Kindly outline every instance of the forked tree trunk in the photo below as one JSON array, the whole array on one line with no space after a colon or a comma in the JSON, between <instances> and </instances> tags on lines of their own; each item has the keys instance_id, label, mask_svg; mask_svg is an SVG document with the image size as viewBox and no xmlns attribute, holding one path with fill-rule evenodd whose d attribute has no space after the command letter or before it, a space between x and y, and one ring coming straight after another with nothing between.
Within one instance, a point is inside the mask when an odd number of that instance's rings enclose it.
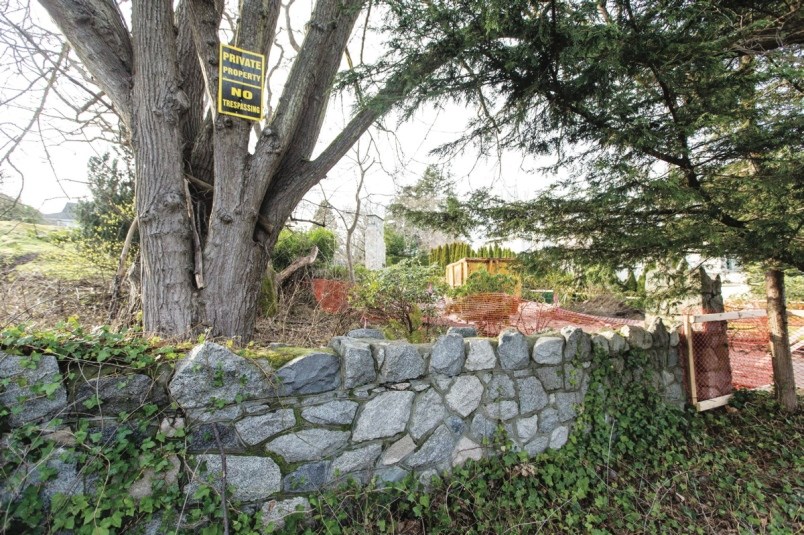
<instances>
[{"instance_id":1,"label":"forked tree trunk","mask_svg":"<svg viewBox=\"0 0 804 535\"><path fill-rule=\"evenodd\" d=\"M789 340L784 282L784 272L778 269L768 269L765 274L766 284L767 306L773 373L776 395L783 409L792 412L796 410L797 404L796 387Z\"/></svg>"},{"instance_id":2,"label":"forked tree trunk","mask_svg":"<svg viewBox=\"0 0 804 535\"><path fill-rule=\"evenodd\" d=\"M364 0L317 0L304 39L295 58L275 110L261 128L252 150L248 150L253 122L215 114L218 86L219 29L224 3L216 0L131 0L131 30L114 0L40 0L98 85L111 99L117 113L131 132L136 162L136 204L140 230L143 326L147 332L182 338L207 327L214 336L231 336L246 341L251 337L256 317L261 280L281 228L303 196L325 176L371 124L441 66L456 49L450 42L434 43L426 53L407 59L316 158L311 157L320 133L335 75ZM282 3L278 0L240 0L234 45L270 57Z\"/></svg>"},{"instance_id":3,"label":"forked tree trunk","mask_svg":"<svg viewBox=\"0 0 804 535\"><path fill-rule=\"evenodd\" d=\"M208 326L211 335L235 338L243 342L247 341L252 337L257 315L262 279L266 274L269 258L268 250L249 236L241 237L238 241L209 242L206 248L207 252L206 275L207 286L202 290L201 295L204 317L204 324ZM216 235L210 234L210 240L217 240Z\"/></svg>"}]
</instances>

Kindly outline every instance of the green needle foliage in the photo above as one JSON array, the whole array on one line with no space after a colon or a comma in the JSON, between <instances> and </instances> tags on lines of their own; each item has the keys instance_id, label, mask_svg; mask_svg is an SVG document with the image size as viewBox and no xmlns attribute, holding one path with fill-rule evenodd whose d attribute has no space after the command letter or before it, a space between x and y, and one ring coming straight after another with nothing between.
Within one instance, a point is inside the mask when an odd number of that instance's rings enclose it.
<instances>
[{"instance_id":1,"label":"green needle foliage","mask_svg":"<svg viewBox=\"0 0 804 535\"><path fill-rule=\"evenodd\" d=\"M578 258L623 265L698 251L707 256L724 256L802 270L804 262L804 135L802 50L804 19L799 1L664 0L660 1L598 0L415 2L391 1L396 17L388 22L398 34L400 53L418 42L448 41L461 43L451 70L444 69L425 100L457 99L485 110L463 137L442 150L449 152L473 140L484 150L496 145L559 157L556 166L572 177L552 186L531 201L509 202L481 190L464 201L448 197L438 214L419 212L418 221L466 233L473 228L484 228L492 236L523 236L542 240Z\"/></svg>"},{"instance_id":2,"label":"green needle foliage","mask_svg":"<svg viewBox=\"0 0 804 535\"><path fill-rule=\"evenodd\" d=\"M516 258L516 253L510 249L501 247L499 244L487 245L481 246L478 250L474 250L468 243L460 242L455 242L437 246L429 251L428 259L430 264L437 264L443 268L450 264L467 257L478 258Z\"/></svg>"},{"instance_id":3,"label":"green needle foliage","mask_svg":"<svg viewBox=\"0 0 804 535\"><path fill-rule=\"evenodd\" d=\"M94 263L101 266L115 268L130 226L135 218L134 201L134 164L132 155L125 149L121 149L118 155L107 153L99 157L91 157L88 162L87 179L92 199L79 202L76 212L76 218L80 226L73 237L80 251ZM138 240L135 240L129 256L135 256L138 248Z\"/></svg>"}]
</instances>

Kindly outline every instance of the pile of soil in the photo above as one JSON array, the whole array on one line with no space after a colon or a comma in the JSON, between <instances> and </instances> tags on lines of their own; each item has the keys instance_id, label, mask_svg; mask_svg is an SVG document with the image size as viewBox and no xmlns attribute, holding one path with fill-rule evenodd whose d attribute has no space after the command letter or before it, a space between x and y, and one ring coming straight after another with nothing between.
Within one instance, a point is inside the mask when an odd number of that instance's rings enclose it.
<instances>
[{"instance_id":1,"label":"pile of soil","mask_svg":"<svg viewBox=\"0 0 804 535\"><path fill-rule=\"evenodd\" d=\"M583 301L569 303L563 306L565 309L585 314L604 317L644 320L645 316L644 311L638 309L633 307L626 302L612 295L599 295Z\"/></svg>"}]
</instances>

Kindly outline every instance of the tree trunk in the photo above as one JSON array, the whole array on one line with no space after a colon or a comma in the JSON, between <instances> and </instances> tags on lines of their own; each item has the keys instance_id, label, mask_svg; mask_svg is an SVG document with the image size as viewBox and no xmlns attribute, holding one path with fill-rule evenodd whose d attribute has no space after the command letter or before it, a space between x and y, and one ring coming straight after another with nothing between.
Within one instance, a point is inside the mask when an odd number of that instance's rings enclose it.
<instances>
[{"instance_id":1,"label":"tree trunk","mask_svg":"<svg viewBox=\"0 0 804 535\"><path fill-rule=\"evenodd\" d=\"M249 340L255 323L261 280L281 228L304 195L324 177L370 125L432 74L457 50L451 42L435 43L424 53L406 59L320 154L312 159L333 84L347 42L365 1L361 0L317 0L304 39L293 62L278 103L249 151L252 122L217 114L219 30L224 2L213 0L181 0L177 2L133 0L129 26L113 0L41 0L89 72L112 101L116 111L132 133L136 162L136 207L140 230L143 321L145 331L173 337L185 337L207 326L213 335ZM240 0L234 45L270 57L281 6L279 0ZM193 281L193 272L205 275ZM188 192L185 179L194 184Z\"/></svg>"},{"instance_id":2,"label":"tree trunk","mask_svg":"<svg viewBox=\"0 0 804 535\"><path fill-rule=\"evenodd\" d=\"M178 88L173 17L170 3L139 0L132 5L134 63L133 118L133 136L136 166L136 204L139 223L142 270L143 327L146 332L167 334L180 337L189 335L193 325L193 258L190 223L186 209L182 164L181 136L178 117L186 98Z\"/></svg>"},{"instance_id":3,"label":"tree trunk","mask_svg":"<svg viewBox=\"0 0 804 535\"><path fill-rule=\"evenodd\" d=\"M783 409L790 412L796 411L797 406L796 387L789 341L784 282L784 273L780 269L767 269L765 277L766 281L767 309L774 381L775 385L776 396Z\"/></svg>"},{"instance_id":4,"label":"tree trunk","mask_svg":"<svg viewBox=\"0 0 804 535\"><path fill-rule=\"evenodd\" d=\"M207 266L207 285L202 292L205 325L210 329L210 334L214 336L223 336L237 339L241 342L248 342L253 334L258 308L262 278L265 276L269 258L268 250L248 236L237 241L216 243L214 247L207 246L207 251L214 249L216 254L208 257L212 260Z\"/></svg>"},{"instance_id":5,"label":"tree trunk","mask_svg":"<svg viewBox=\"0 0 804 535\"><path fill-rule=\"evenodd\" d=\"M354 232L354 226L347 228L346 242L345 243L347 265L349 280L351 283L355 283L355 277L354 264L352 250L352 239ZM357 212L355 215L355 221L357 218Z\"/></svg>"}]
</instances>

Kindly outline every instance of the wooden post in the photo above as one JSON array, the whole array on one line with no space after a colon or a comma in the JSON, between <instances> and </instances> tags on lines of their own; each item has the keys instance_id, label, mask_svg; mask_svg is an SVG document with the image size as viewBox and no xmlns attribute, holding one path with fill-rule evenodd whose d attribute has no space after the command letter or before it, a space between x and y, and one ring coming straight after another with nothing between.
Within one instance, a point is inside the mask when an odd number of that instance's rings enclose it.
<instances>
[{"instance_id":1,"label":"wooden post","mask_svg":"<svg viewBox=\"0 0 804 535\"><path fill-rule=\"evenodd\" d=\"M684 315L684 326L685 336L687 339L687 357L688 361L687 366L691 400L692 405L697 407L697 384L695 376L695 367L694 350L693 335L691 319L689 315Z\"/></svg>"}]
</instances>

